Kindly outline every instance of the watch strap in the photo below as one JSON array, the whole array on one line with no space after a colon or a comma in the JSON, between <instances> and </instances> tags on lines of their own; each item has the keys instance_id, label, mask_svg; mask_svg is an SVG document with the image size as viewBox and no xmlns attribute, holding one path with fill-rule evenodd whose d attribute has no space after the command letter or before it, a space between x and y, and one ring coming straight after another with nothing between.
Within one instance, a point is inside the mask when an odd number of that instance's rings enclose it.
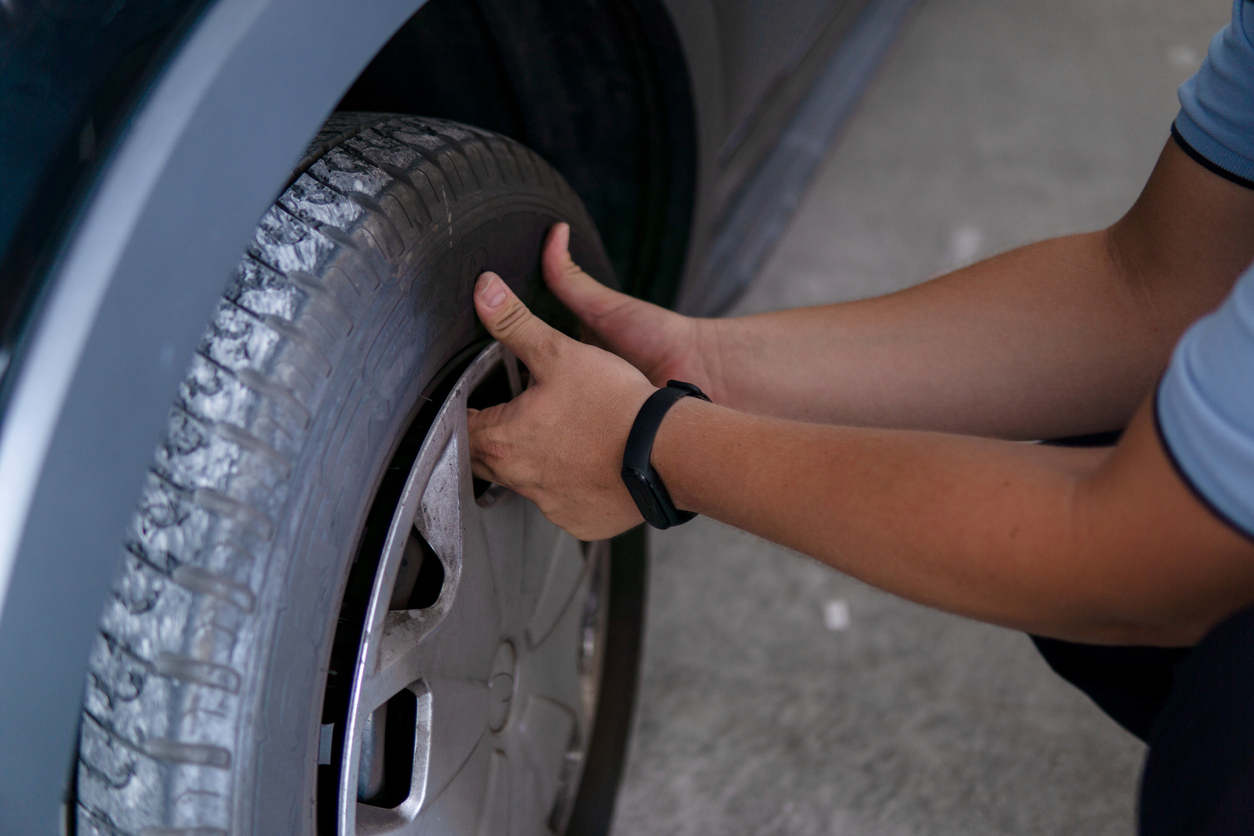
<instances>
[{"instance_id":1,"label":"watch strap","mask_svg":"<svg viewBox=\"0 0 1254 836\"><path fill-rule=\"evenodd\" d=\"M649 461L655 437L663 419L676 402L685 397L696 397L708 402L709 398L694 384L671 380L666 387L657 390L643 404L630 430L624 452L622 476L645 521L656 528L663 529L689 521L697 515L693 512L680 510L675 507L660 477Z\"/></svg>"}]
</instances>

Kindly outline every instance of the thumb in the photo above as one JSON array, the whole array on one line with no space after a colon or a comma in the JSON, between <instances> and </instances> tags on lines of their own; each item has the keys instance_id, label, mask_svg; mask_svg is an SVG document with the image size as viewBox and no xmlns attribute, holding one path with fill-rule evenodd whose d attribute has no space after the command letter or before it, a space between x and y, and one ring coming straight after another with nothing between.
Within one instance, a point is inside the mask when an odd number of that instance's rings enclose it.
<instances>
[{"instance_id":1,"label":"thumb","mask_svg":"<svg viewBox=\"0 0 1254 836\"><path fill-rule=\"evenodd\" d=\"M543 376L545 365L556 353L561 341L567 338L536 317L495 273L485 272L478 279L474 294L475 307L479 317L490 334L514 353L528 368L535 378Z\"/></svg>"},{"instance_id":2,"label":"thumb","mask_svg":"<svg viewBox=\"0 0 1254 836\"><path fill-rule=\"evenodd\" d=\"M625 301L627 297L607 287L589 275L574 262L569 252L570 226L564 222L552 227L546 240L542 256L542 271L547 287L581 320L595 327L596 320L610 313Z\"/></svg>"}]
</instances>

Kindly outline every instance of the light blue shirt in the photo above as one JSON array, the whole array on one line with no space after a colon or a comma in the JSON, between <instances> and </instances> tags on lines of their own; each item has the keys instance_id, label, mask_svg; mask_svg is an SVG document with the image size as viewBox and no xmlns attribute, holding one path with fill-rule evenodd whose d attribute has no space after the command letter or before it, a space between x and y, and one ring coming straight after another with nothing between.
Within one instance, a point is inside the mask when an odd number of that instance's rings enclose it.
<instances>
[{"instance_id":1,"label":"light blue shirt","mask_svg":"<svg viewBox=\"0 0 1254 836\"><path fill-rule=\"evenodd\" d=\"M1196 322L1179 341L1157 392L1156 413L1162 439L1180 471L1200 496L1221 516L1248 535L1254 536L1254 265L1240 277L1230 295L1217 311ZM1179 89L1181 110L1175 121L1176 139L1183 139L1187 151L1214 170L1250 187L1254 178L1254 2L1234 0L1232 22L1215 36L1200 70Z\"/></svg>"},{"instance_id":2,"label":"light blue shirt","mask_svg":"<svg viewBox=\"0 0 1254 836\"><path fill-rule=\"evenodd\" d=\"M1179 341L1157 394L1157 415L1162 438L1183 475L1220 516L1254 537L1254 268L1245 272L1224 304L1214 313L1196 322Z\"/></svg>"},{"instance_id":3,"label":"light blue shirt","mask_svg":"<svg viewBox=\"0 0 1254 836\"><path fill-rule=\"evenodd\" d=\"M1254 43L1254 4L1246 0L1233 0L1233 21L1214 36L1206 58L1197 73L1181 86L1178 93L1181 109L1174 123L1176 131L1196 153L1224 171L1247 181L1254 181Z\"/></svg>"}]
</instances>

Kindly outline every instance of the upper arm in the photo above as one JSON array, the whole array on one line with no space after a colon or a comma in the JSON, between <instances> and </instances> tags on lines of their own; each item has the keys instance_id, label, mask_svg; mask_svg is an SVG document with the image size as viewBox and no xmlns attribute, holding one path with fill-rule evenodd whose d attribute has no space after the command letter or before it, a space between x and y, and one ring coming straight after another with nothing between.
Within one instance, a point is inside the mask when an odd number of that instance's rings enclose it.
<instances>
[{"instance_id":1,"label":"upper arm","mask_svg":"<svg viewBox=\"0 0 1254 836\"><path fill-rule=\"evenodd\" d=\"M1231 289L1237 277L1254 259L1254 190L1221 176L1190 157L1173 138L1168 140L1143 191L1131 209L1107 231L1107 239L1115 261L1133 293L1146 303L1147 326L1173 335L1181 333L1187 325L1218 305Z\"/></svg>"},{"instance_id":2,"label":"upper arm","mask_svg":"<svg viewBox=\"0 0 1254 836\"><path fill-rule=\"evenodd\" d=\"M1105 598L1093 608L1111 616L1107 634L1111 642L1154 645L1188 645L1196 642L1224 618L1254 603L1254 540L1218 514L1176 465L1156 429L1152 397L1144 403L1118 445L1100 466L1078 484L1075 505L1075 535L1080 543L1081 571L1089 576L1075 587Z\"/></svg>"},{"instance_id":3,"label":"upper arm","mask_svg":"<svg viewBox=\"0 0 1254 836\"><path fill-rule=\"evenodd\" d=\"M1117 449L1076 489L1076 532L1086 558L1082 565L1104 576L1090 579L1085 588L1114 590L1129 619L1149 629L1152 639L1177 643L1196 640L1219 620L1254 602L1254 267L1254 44L1254 3L1234 0L1232 22L1217 34L1199 71L1180 88L1180 109L1169 140L1141 196L1129 212L1106 232L1110 251L1131 291L1143 300L1144 325L1171 339L1194 322L1178 343L1156 391L1145 401Z\"/></svg>"},{"instance_id":4,"label":"upper arm","mask_svg":"<svg viewBox=\"0 0 1254 836\"><path fill-rule=\"evenodd\" d=\"M1181 339L1157 388L1142 406L1117 449L1079 488L1079 531L1090 565L1109 565L1122 576L1106 577L1093 588L1128 589L1127 603L1136 606L1147 623L1157 621L1196 640L1222 618L1254 602L1254 267L1244 272L1220 309L1196 322Z\"/></svg>"}]
</instances>

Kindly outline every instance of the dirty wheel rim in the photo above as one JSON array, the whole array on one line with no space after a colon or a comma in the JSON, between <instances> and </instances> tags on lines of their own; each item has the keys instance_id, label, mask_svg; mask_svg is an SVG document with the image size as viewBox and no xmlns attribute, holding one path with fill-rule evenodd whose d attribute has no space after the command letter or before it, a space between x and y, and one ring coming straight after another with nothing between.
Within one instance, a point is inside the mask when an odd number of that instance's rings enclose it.
<instances>
[{"instance_id":1,"label":"dirty wheel rim","mask_svg":"<svg viewBox=\"0 0 1254 836\"><path fill-rule=\"evenodd\" d=\"M492 374L507 376L511 395L521 392L523 368L496 342L470 363L439 410L414 461L394 511L370 591L341 730L333 730L338 771L336 822L340 834L418 834L438 825L439 832L563 832L573 804L594 719L604 634L609 543L582 543L546 521L533 504L498 486L487 487L472 480L467 445L467 399Z\"/></svg>"}]
</instances>

